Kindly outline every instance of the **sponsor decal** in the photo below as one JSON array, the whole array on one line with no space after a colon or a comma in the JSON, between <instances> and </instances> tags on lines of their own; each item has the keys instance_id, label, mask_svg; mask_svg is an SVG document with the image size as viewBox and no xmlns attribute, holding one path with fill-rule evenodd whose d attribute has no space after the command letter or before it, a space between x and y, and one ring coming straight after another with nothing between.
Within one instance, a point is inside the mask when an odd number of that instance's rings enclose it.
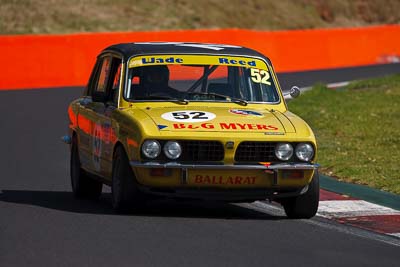
<instances>
[{"instance_id":1,"label":"sponsor decal","mask_svg":"<svg viewBox=\"0 0 400 267\"><path fill-rule=\"evenodd\" d=\"M210 123L205 123L198 125L191 124L175 123L174 125L173 123L173 128L176 129L215 129L215 125Z\"/></svg>"},{"instance_id":2,"label":"sponsor decal","mask_svg":"<svg viewBox=\"0 0 400 267\"><path fill-rule=\"evenodd\" d=\"M248 130L263 131L267 130L272 131L276 131L280 129L276 126L263 124L235 123L226 123L212 124L212 123L194 124L174 123L173 126L174 129L206 129L227 130Z\"/></svg>"},{"instance_id":3,"label":"sponsor decal","mask_svg":"<svg viewBox=\"0 0 400 267\"><path fill-rule=\"evenodd\" d=\"M263 70L252 68L250 70L251 78L254 83L260 83L268 85L271 85L271 83L269 80L271 77L268 71L267 70Z\"/></svg>"},{"instance_id":4,"label":"sponsor decal","mask_svg":"<svg viewBox=\"0 0 400 267\"><path fill-rule=\"evenodd\" d=\"M157 125L159 130L162 130L168 127L169 126L163 125Z\"/></svg>"},{"instance_id":5,"label":"sponsor decal","mask_svg":"<svg viewBox=\"0 0 400 267\"><path fill-rule=\"evenodd\" d=\"M240 60L224 57L220 57L219 59L219 63L222 65L226 64L227 65L233 65L250 66L254 67L256 66L256 62L253 60L250 61L246 60Z\"/></svg>"},{"instance_id":6,"label":"sponsor decal","mask_svg":"<svg viewBox=\"0 0 400 267\"><path fill-rule=\"evenodd\" d=\"M165 113L161 115L162 118L169 121L178 122L202 122L212 120L217 116L214 113L202 111L188 110L184 110L182 111L174 111Z\"/></svg>"},{"instance_id":7,"label":"sponsor decal","mask_svg":"<svg viewBox=\"0 0 400 267\"><path fill-rule=\"evenodd\" d=\"M269 84L270 75L268 71L269 68L266 63L262 60L257 58L253 58L236 56L228 56L206 55L179 55L169 54L167 55L156 55L138 56L131 59L128 64L129 68L140 66L163 65L179 64L200 65L212 65L231 66L235 66L249 68L251 73L252 80L253 82Z\"/></svg>"},{"instance_id":8,"label":"sponsor decal","mask_svg":"<svg viewBox=\"0 0 400 267\"><path fill-rule=\"evenodd\" d=\"M107 149L107 145L111 144L116 142L117 138L115 131L112 128L110 123L106 122L102 124L98 123L88 120L92 128L91 135L91 144L88 137L86 144L92 146L92 157L91 155L93 165L96 171L100 171L101 167L101 157L107 157L107 154L112 153Z\"/></svg>"},{"instance_id":9,"label":"sponsor decal","mask_svg":"<svg viewBox=\"0 0 400 267\"><path fill-rule=\"evenodd\" d=\"M260 113L255 111L250 110L234 109L230 109L229 112L233 114L246 116L250 116L263 117L263 114Z\"/></svg>"},{"instance_id":10,"label":"sponsor decal","mask_svg":"<svg viewBox=\"0 0 400 267\"><path fill-rule=\"evenodd\" d=\"M101 124L102 137L102 141L103 141L108 145L110 142L112 137L110 136L112 135L111 124L109 122L105 122L102 126Z\"/></svg>"},{"instance_id":11,"label":"sponsor decal","mask_svg":"<svg viewBox=\"0 0 400 267\"><path fill-rule=\"evenodd\" d=\"M170 57L168 58L161 58L149 57L146 57L142 58L142 63L143 65L150 64L165 64L163 63L170 64L181 64L183 63L183 59L181 58Z\"/></svg>"},{"instance_id":12,"label":"sponsor decal","mask_svg":"<svg viewBox=\"0 0 400 267\"><path fill-rule=\"evenodd\" d=\"M263 134L268 135L284 135L284 133L282 132L266 132Z\"/></svg>"},{"instance_id":13,"label":"sponsor decal","mask_svg":"<svg viewBox=\"0 0 400 267\"><path fill-rule=\"evenodd\" d=\"M102 148L102 128L100 124L95 124L93 132L93 154L92 158L93 164L96 170L99 171L100 169L100 163Z\"/></svg>"},{"instance_id":14,"label":"sponsor decal","mask_svg":"<svg viewBox=\"0 0 400 267\"><path fill-rule=\"evenodd\" d=\"M254 176L217 176L196 174L194 178L194 183L197 184L218 185L254 185L256 181L256 177Z\"/></svg>"},{"instance_id":15,"label":"sponsor decal","mask_svg":"<svg viewBox=\"0 0 400 267\"><path fill-rule=\"evenodd\" d=\"M270 125L260 124L253 124L235 123L220 123L220 125L221 129L225 129L242 130L278 130L278 128L274 126Z\"/></svg>"}]
</instances>

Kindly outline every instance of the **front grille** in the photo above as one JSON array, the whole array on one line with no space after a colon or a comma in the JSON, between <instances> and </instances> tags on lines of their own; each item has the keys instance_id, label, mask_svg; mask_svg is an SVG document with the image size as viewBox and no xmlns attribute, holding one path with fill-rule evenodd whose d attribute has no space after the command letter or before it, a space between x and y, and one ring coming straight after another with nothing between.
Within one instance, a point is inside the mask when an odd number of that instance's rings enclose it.
<instances>
[{"instance_id":1,"label":"front grille","mask_svg":"<svg viewBox=\"0 0 400 267\"><path fill-rule=\"evenodd\" d=\"M217 141L185 141L183 140L178 142L182 145L182 154L179 161L222 161L224 158L224 149L223 144Z\"/></svg>"},{"instance_id":2,"label":"front grille","mask_svg":"<svg viewBox=\"0 0 400 267\"><path fill-rule=\"evenodd\" d=\"M276 143L268 142L255 142L247 141L239 144L235 154L235 161L240 162L270 162L278 160L275 155L275 147Z\"/></svg>"}]
</instances>

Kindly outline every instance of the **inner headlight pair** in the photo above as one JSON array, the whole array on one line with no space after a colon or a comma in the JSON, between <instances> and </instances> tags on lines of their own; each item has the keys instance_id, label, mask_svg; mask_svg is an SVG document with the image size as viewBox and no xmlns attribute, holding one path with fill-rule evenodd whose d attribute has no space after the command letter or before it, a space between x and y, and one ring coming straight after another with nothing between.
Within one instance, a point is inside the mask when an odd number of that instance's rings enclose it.
<instances>
[{"instance_id":1,"label":"inner headlight pair","mask_svg":"<svg viewBox=\"0 0 400 267\"><path fill-rule=\"evenodd\" d=\"M295 152L297 158L302 161L309 161L313 158L314 154L314 149L312 145L308 143L299 143L294 150L292 145L289 143L278 143L275 148L275 154L278 159L285 161L289 160L293 155L294 151Z\"/></svg>"},{"instance_id":2,"label":"inner headlight pair","mask_svg":"<svg viewBox=\"0 0 400 267\"><path fill-rule=\"evenodd\" d=\"M159 142L155 140L147 140L143 143L142 148L142 152L147 158L154 159L158 157L160 155L161 151L161 146ZM180 157L182 152L182 151L181 147L179 143L175 141L168 141L168 142L164 144L163 149L165 156L170 159L176 159Z\"/></svg>"}]
</instances>

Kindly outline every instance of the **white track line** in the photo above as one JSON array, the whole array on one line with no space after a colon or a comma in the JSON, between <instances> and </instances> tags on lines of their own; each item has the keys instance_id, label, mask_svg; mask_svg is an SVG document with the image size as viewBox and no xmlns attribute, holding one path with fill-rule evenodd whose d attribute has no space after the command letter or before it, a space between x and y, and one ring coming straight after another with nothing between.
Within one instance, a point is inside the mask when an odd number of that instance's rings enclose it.
<instances>
[{"instance_id":1,"label":"white track line","mask_svg":"<svg viewBox=\"0 0 400 267\"><path fill-rule=\"evenodd\" d=\"M400 215L400 211L395 210L390 208L375 204L367 202L363 200L331 200L327 201L320 201L319 204L318 215L324 217L330 218L337 217L335 218L346 217L366 216L383 215Z\"/></svg>"},{"instance_id":2,"label":"white track line","mask_svg":"<svg viewBox=\"0 0 400 267\"><path fill-rule=\"evenodd\" d=\"M327 88L332 88L330 89L336 88L343 87L347 86L350 82L348 81L344 81L342 82L338 82L326 84Z\"/></svg>"},{"instance_id":3,"label":"white track line","mask_svg":"<svg viewBox=\"0 0 400 267\"><path fill-rule=\"evenodd\" d=\"M400 233L389 233L389 235L394 236L400 238Z\"/></svg>"},{"instance_id":4,"label":"white track line","mask_svg":"<svg viewBox=\"0 0 400 267\"><path fill-rule=\"evenodd\" d=\"M348 225L338 225L328 218L320 218L316 217L312 219L307 219L301 220L302 222L324 228L360 237L378 241L386 243L392 245L400 247L400 233L389 233L385 235L380 234L369 230L365 230L361 228L355 227ZM251 203L246 203L234 204L244 208L248 208L254 210L267 213L273 216L285 216L283 209L279 206L273 203L268 203L260 201L258 201ZM319 201L320 204L327 201Z\"/></svg>"},{"instance_id":5,"label":"white track line","mask_svg":"<svg viewBox=\"0 0 400 267\"><path fill-rule=\"evenodd\" d=\"M350 85L350 81L341 81L343 82L338 82L325 84L326 87L330 89L334 89L347 86L349 83ZM306 86L308 87L303 87L299 88L301 92L303 92L311 90L314 87L312 86Z\"/></svg>"}]
</instances>

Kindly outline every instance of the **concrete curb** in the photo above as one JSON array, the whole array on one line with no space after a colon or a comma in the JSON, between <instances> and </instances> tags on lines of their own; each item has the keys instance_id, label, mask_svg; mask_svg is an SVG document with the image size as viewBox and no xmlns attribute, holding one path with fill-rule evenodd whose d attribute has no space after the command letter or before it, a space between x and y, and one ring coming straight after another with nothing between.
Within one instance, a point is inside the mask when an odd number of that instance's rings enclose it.
<instances>
[{"instance_id":1,"label":"concrete curb","mask_svg":"<svg viewBox=\"0 0 400 267\"><path fill-rule=\"evenodd\" d=\"M356 198L365 200L369 202L388 207L398 210L400 210L400 195L395 194L375 189L362 185L352 184L339 181L331 177L326 176L320 174L320 186L324 189L333 192L350 196Z\"/></svg>"}]
</instances>

